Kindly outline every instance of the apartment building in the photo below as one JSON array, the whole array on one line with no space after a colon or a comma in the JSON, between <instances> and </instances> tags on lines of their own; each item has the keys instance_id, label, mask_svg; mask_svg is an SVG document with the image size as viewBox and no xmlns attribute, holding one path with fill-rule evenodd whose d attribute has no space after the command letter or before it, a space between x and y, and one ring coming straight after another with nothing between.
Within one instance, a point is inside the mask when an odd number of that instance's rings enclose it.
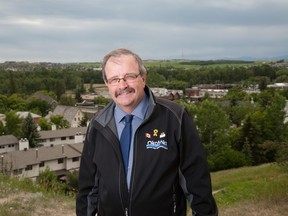
<instances>
[{"instance_id":1,"label":"apartment building","mask_svg":"<svg viewBox=\"0 0 288 216\"><path fill-rule=\"evenodd\" d=\"M59 178L64 176L69 172L74 170L78 170L80 166L80 160L84 143L75 143L73 144L58 145L49 147L43 147L27 149L20 151L14 151L1 154L0 159L0 170L1 172L20 179L27 178L31 178L32 180L36 180L40 172L45 170L47 166L52 171L54 171Z\"/></svg>"}]
</instances>

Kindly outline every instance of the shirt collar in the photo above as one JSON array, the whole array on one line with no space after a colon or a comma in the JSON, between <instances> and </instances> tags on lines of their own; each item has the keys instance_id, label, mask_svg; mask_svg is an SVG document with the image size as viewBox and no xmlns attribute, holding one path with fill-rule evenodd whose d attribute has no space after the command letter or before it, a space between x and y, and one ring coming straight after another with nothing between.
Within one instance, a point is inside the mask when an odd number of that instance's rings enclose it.
<instances>
[{"instance_id":1,"label":"shirt collar","mask_svg":"<svg viewBox=\"0 0 288 216\"><path fill-rule=\"evenodd\" d=\"M144 96L140 103L138 104L131 114L139 118L143 121L147 112L148 108L148 106L149 102L148 97L145 93ZM121 120L122 122L123 117L127 115L127 113L122 110L121 109L117 104L115 107L115 112L114 114L116 122L119 123Z\"/></svg>"}]
</instances>

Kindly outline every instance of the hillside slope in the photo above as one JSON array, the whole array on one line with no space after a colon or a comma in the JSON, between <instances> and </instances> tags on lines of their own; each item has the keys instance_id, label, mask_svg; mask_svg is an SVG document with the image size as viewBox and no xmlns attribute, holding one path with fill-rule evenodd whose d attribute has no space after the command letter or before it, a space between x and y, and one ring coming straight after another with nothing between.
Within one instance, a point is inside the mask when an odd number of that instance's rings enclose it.
<instances>
[{"instance_id":1,"label":"hillside slope","mask_svg":"<svg viewBox=\"0 0 288 216\"><path fill-rule=\"evenodd\" d=\"M280 216L285 215L288 211L288 173L275 164L267 164L259 166L241 168L228 170L212 173L212 182L216 201L219 207L219 215L224 216L264 216L269 215ZM17 215L26 216L75 216L75 196L68 197L61 194L48 194L42 191L39 185L33 184L29 180L19 181L15 179L10 179L4 176L0 175L0 215L11 216ZM187 214L191 216L191 211Z\"/></svg>"}]
</instances>

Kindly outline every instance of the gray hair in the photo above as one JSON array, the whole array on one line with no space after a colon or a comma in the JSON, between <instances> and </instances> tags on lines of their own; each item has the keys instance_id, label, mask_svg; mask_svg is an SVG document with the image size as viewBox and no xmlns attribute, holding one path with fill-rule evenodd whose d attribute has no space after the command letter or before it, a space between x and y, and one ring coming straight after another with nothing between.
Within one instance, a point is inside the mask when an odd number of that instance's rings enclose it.
<instances>
[{"instance_id":1,"label":"gray hair","mask_svg":"<svg viewBox=\"0 0 288 216\"><path fill-rule=\"evenodd\" d=\"M144 66L142 59L135 53L127 49L123 48L119 48L119 49L114 50L109 53L108 54L104 56L102 63L102 74L103 80L107 81L107 79L105 70L107 61L112 57L118 57L122 55L129 55L133 56L138 64L139 68L139 72L141 76L145 75L147 72L145 67Z\"/></svg>"}]
</instances>

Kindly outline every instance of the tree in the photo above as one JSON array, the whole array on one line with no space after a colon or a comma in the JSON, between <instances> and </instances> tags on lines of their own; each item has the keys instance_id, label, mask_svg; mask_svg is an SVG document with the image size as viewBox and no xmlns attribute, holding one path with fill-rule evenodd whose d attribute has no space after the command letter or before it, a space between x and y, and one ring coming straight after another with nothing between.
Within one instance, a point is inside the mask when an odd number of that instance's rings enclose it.
<instances>
[{"instance_id":1,"label":"tree","mask_svg":"<svg viewBox=\"0 0 288 216\"><path fill-rule=\"evenodd\" d=\"M0 136L8 134L7 133L7 132L4 124L1 120L0 123Z\"/></svg>"},{"instance_id":2,"label":"tree","mask_svg":"<svg viewBox=\"0 0 288 216\"><path fill-rule=\"evenodd\" d=\"M38 123L40 128L42 129L40 130L46 131L51 130L51 126L48 122L47 119L46 119L42 117L41 119L40 117L39 123Z\"/></svg>"},{"instance_id":3,"label":"tree","mask_svg":"<svg viewBox=\"0 0 288 216\"><path fill-rule=\"evenodd\" d=\"M62 95L60 99L59 104L69 106L75 106L76 102L76 101L72 96L66 95Z\"/></svg>"},{"instance_id":4,"label":"tree","mask_svg":"<svg viewBox=\"0 0 288 216\"><path fill-rule=\"evenodd\" d=\"M245 91L239 86L234 86L236 87L232 87L225 96L224 99L230 100L231 107L232 106L236 106L238 102L244 99L246 95Z\"/></svg>"},{"instance_id":5,"label":"tree","mask_svg":"<svg viewBox=\"0 0 288 216\"><path fill-rule=\"evenodd\" d=\"M81 121L79 126L82 127L86 127L87 125L87 123L89 120L87 113L84 113L84 116Z\"/></svg>"},{"instance_id":6,"label":"tree","mask_svg":"<svg viewBox=\"0 0 288 216\"><path fill-rule=\"evenodd\" d=\"M259 100L261 109L259 109L255 112L248 115L244 121L243 125L241 129L241 135L238 143L235 147L239 150L245 152L246 154L251 156L251 160L255 165L260 164L266 162L270 162L275 161L275 150L274 144L284 142L287 138L286 127L284 124L284 120L285 114L284 110L285 102L285 98L274 92L269 93L273 95L267 95L267 90L264 95L261 96L263 100Z\"/></svg>"},{"instance_id":7,"label":"tree","mask_svg":"<svg viewBox=\"0 0 288 216\"><path fill-rule=\"evenodd\" d=\"M48 167L46 167L45 170L41 171L37 179L38 184L45 190L49 192L52 192L56 194L62 193L66 191L66 186L65 184L58 181L56 173L53 171Z\"/></svg>"},{"instance_id":8,"label":"tree","mask_svg":"<svg viewBox=\"0 0 288 216\"><path fill-rule=\"evenodd\" d=\"M33 111L40 114L42 116L46 116L52 108L50 104L47 102L43 100L39 99L37 99L33 97L34 98L30 98L27 103L27 107L28 111Z\"/></svg>"},{"instance_id":9,"label":"tree","mask_svg":"<svg viewBox=\"0 0 288 216\"><path fill-rule=\"evenodd\" d=\"M6 113L4 112L8 111L8 98L4 95L0 95L0 113Z\"/></svg>"},{"instance_id":10,"label":"tree","mask_svg":"<svg viewBox=\"0 0 288 216\"><path fill-rule=\"evenodd\" d=\"M68 191L76 193L74 192L77 192L78 188L78 181L79 175L79 171L75 170L73 171L68 173L67 176L67 187Z\"/></svg>"},{"instance_id":11,"label":"tree","mask_svg":"<svg viewBox=\"0 0 288 216\"><path fill-rule=\"evenodd\" d=\"M151 73L150 71L147 75L147 81L146 79L147 84L151 87L161 87L161 83L165 81L165 77L162 75L156 72L151 71Z\"/></svg>"},{"instance_id":12,"label":"tree","mask_svg":"<svg viewBox=\"0 0 288 216\"><path fill-rule=\"evenodd\" d=\"M269 84L269 78L267 77L261 77L259 81L259 89L262 91L266 89L267 87L268 82Z\"/></svg>"},{"instance_id":13,"label":"tree","mask_svg":"<svg viewBox=\"0 0 288 216\"><path fill-rule=\"evenodd\" d=\"M257 107L256 107L252 104L251 103L242 101L243 102L239 103L237 104L239 105L226 108L229 115L229 117L230 121L238 127L241 126L241 125L245 118L249 113L254 112L257 110Z\"/></svg>"},{"instance_id":14,"label":"tree","mask_svg":"<svg viewBox=\"0 0 288 216\"><path fill-rule=\"evenodd\" d=\"M23 138L27 138L29 142L29 146L30 148L34 148L39 146L39 142L40 134L38 133L37 126L34 121L31 114L29 113L27 117L25 118L23 123L22 126L22 134Z\"/></svg>"},{"instance_id":15,"label":"tree","mask_svg":"<svg viewBox=\"0 0 288 216\"><path fill-rule=\"evenodd\" d=\"M83 100L81 94L81 89L79 88L77 88L75 92L75 100L79 103L81 103Z\"/></svg>"},{"instance_id":16,"label":"tree","mask_svg":"<svg viewBox=\"0 0 288 216\"><path fill-rule=\"evenodd\" d=\"M21 94L14 94L8 97L7 105L7 109L10 110L19 111L26 110L27 104L26 105L25 95Z\"/></svg>"},{"instance_id":17,"label":"tree","mask_svg":"<svg viewBox=\"0 0 288 216\"><path fill-rule=\"evenodd\" d=\"M90 82L88 92L91 93L95 93L95 90L93 86L94 82L93 78Z\"/></svg>"},{"instance_id":18,"label":"tree","mask_svg":"<svg viewBox=\"0 0 288 216\"><path fill-rule=\"evenodd\" d=\"M21 128L22 120L14 111L10 111L6 113L5 112L6 118L6 128L7 134L17 136L15 137L20 138L21 134Z\"/></svg>"},{"instance_id":19,"label":"tree","mask_svg":"<svg viewBox=\"0 0 288 216\"><path fill-rule=\"evenodd\" d=\"M226 114L214 101L210 100L206 100L201 103L201 104L198 110L197 111L197 117L195 120L200 132L202 142L207 145L209 144L211 145L214 143L216 136L218 132L224 132L229 126L228 117Z\"/></svg>"},{"instance_id":20,"label":"tree","mask_svg":"<svg viewBox=\"0 0 288 216\"><path fill-rule=\"evenodd\" d=\"M61 97L61 95L65 93L66 89L66 88L65 84L63 80L56 80L54 86L54 91L57 97L58 102L59 101Z\"/></svg>"},{"instance_id":21,"label":"tree","mask_svg":"<svg viewBox=\"0 0 288 216\"><path fill-rule=\"evenodd\" d=\"M10 87L9 85L10 89L10 93L9 91L10 95L11 95L15 93L16 93L16 86L13 72L11 71L9 71L9 81Z\"/></svg>"},{"instance_id":22,"label":"tree","mask_svg":"<svg viewBox=\"0 0 288 216\"><path fill-rule=\"evenodd\" d=\"M66 128L70 128L70 123L63 117L65 116L59 115L51 115L50 119L51 121L51 123L55 124L57 129Z\"/></svg>"},{"instance_id":23,"label":"tree","mask_svg":"<svg viewBox=\"0 0 288 216\"><path fill-rule=\"evenodd\" d=\"M99 105L103 105L103 106L108 104L111 100L111 99L106 98L102 96L98 96L96 97L95 97L93 101L95 103L93 104Z\"/></svg>"}]
</instances>

